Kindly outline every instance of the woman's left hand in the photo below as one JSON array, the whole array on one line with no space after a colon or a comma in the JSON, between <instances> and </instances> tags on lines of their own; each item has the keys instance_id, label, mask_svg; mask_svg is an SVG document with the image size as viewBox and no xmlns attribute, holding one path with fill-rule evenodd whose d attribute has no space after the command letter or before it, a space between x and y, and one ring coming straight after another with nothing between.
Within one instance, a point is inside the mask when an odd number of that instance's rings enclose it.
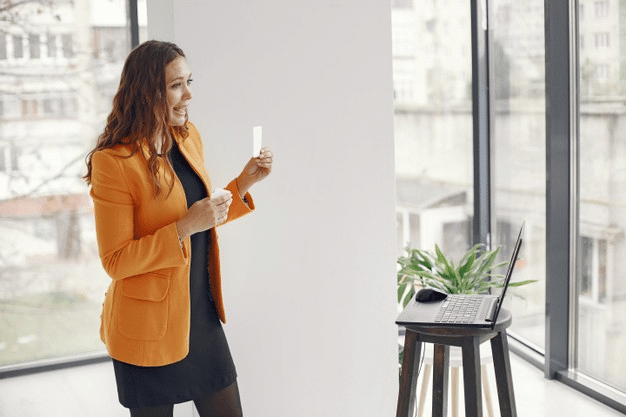
<instances>
[{"instance_id":1,"label":"woman's left hand","mask_svg":"<svg viewBox=\"0 0 626 417\"><path fill-rule=\"evenodd\" d=\"M273 155L270 148L266 147L261 149L260 155L258 157L254 157L250 159L237 179L240 194L242 199L252 185L266 178L271 173L273 160Z\"/></svg>"}]
</instances>

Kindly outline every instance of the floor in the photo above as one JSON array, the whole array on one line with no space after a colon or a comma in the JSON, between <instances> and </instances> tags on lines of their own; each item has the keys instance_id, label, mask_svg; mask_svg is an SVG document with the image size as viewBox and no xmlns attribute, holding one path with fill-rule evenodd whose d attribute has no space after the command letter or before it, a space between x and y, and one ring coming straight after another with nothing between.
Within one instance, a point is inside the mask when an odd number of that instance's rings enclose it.
<instances>
[{"instance_id":1,"label":"floor","mask_svg":"<svg viewBox=\"0 0 626 417\"><path fill-rule=\"evenodd\" d=\"M82 417L86 416L95 417L129 417L129 412L118 403L112 363L108 362L100 363L12 378L0 379L0 417ZM192 403L188 403L175 407L175 417L189 417L196 416Z\"/></svg>"},{"instance_id":2,"label":"floor","mask_svg":"<svg viewBox=\"0 0 626 417\"><path fill-rule=\"evenodd\" d=\"M41 416L52 417L127 417L128 413L117 401L113 371L110 363L104 363L0 380L0 416L37 417ZM622 414L597 402L558 382L546 380L540 370L514 355L511 355L512 367L518 413L519 417L537 417L563 415L570 417L606 417L621 416ZM196 415L191 402L175 407L175 417L191 417ZM496 402L495 387L492 381L491 390ZM496 404L494 404L495 417L499 415ZM390 410L389 416L395 415L395 410ZM484 416L488 416L486 408ZM428 409L424 415L429 415Z\"/></svg>"}]
</instances>

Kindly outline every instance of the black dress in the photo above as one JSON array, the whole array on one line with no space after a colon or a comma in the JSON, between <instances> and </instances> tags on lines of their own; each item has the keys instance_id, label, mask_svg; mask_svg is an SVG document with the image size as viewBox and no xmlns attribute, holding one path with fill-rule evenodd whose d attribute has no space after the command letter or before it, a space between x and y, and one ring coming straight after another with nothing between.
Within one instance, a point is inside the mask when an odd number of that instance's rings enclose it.
<instances>
[{"instance_id":1,"label":"black dress","mask_svg":"<svg viewBox=\"0 0 626 417\"><path fill-rule=\"evenodd\" d=\"M148 407L179 403L206 397L234 383L237 377L235 368L225 336L210 294L207 264L207 255L210 244L210 233L207 231L191 235L190 291L191 297L191 326L188 356L176 363L158 367L141 367L113 360L119 399L121 404L127 408ZM174 169L184 188L188 207L196 201L207 197L207 189L181 153L175 143L171 153L171 158Z\"/></svg>"}]
</instances>

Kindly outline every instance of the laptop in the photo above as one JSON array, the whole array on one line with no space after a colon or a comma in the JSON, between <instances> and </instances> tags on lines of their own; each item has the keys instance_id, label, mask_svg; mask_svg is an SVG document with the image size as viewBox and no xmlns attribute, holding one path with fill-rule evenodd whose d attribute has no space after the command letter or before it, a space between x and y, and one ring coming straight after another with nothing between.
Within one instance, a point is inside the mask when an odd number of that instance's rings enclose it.
<instances>
[{"instance_id":1,"label":"laptop","mask_svg":"<svg viewBox=\"0 0 626 417\"><path fill-rule=\"evenodd\" d=\"M413 298L395 321L399 325L430 325L440 327L444 326L493 328L500 312L503 302L522 243L524 227L523 222L506 272L502 293L498 296L487 294L450 294L444 300L431 302L420 302Z\"/></svg>"}]
</instances>

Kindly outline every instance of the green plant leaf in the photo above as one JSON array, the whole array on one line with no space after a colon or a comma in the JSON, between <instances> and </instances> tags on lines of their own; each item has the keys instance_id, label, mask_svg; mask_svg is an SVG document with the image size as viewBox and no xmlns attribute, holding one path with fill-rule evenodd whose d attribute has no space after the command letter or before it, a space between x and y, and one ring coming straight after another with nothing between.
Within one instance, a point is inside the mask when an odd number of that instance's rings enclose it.
<instances>
[{"instance_id":1,"label":"green plant leaf","mask_svg":"<svg viewBox=\"0 0 626 417\"><path fill-rule=\"evenodd\" d=\"M415 259L417 259L420 265L424 266L427 269L432 269L434 264L432 256L427 252L420 251L416 251L415 254Z\"/></svg>"},{"instance_id":2,"label":"green plant leaf","mask_svg":"<svg viewBox=\"0 0 626 417\"><path fill-rule=\"evenodd\" d=\"M467 258L462 259L461 264L459 268L459 276L464 277L472 268L476 259L476 255L475 251L471 251L467 257Z\"/></svg>"}]
</instances>

